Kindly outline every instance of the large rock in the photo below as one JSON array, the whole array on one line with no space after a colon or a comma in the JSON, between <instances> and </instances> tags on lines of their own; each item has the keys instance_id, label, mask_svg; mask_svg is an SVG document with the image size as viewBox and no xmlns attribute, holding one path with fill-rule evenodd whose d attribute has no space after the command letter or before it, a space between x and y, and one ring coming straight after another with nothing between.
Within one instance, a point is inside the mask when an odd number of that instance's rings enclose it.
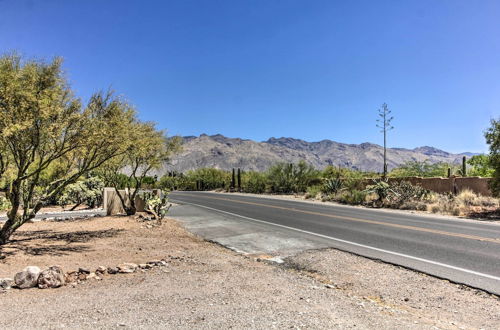
<instances>
[{"instance_id":1,"label":"large rock","mask_svg":"<svg viewBox=\"0 0 500 330\"><path fill-rule=\"evenodd\" d=\"M12 285L14 282L14 280L10 278L2 278L4 279L0 279L0 289L6 290L10 289Z\"/></svg>"},{"instance_id":2,"label":"large rock","mask_svg":"<svg viewBox=\"0 0 500 330\"><path fill-rule=\"evenodd\" d=\"M16 274L14 278L15 283L18 288L20 289L31 288L37 286L38 282L38 278L40 273L40 268L35 266L27 266L23 271Z\"/></svg>"},{"instance_id":3,"label":"large rock","mask_svg":"<svg viewBox=\"0 0 500 330\"><path fill-rule=\"evenodd\" d=\"M118 266L118 269L120 273L131 273L135 272L135 271L138 267L138 265L133 263L123 263Z\"/></svg>"},{"instance_id":4,"label":"large rock","mask_svg":"<svg viewBox=\"0 0 500 330\"><path fill-rule=\"evenodd\" d=\"M64 272L61 267L57 266L53 266L41 272L38 278L38 287L41 289L53 288L57 288L65 284L65 276Z\"/></svg>"}]
</instances>

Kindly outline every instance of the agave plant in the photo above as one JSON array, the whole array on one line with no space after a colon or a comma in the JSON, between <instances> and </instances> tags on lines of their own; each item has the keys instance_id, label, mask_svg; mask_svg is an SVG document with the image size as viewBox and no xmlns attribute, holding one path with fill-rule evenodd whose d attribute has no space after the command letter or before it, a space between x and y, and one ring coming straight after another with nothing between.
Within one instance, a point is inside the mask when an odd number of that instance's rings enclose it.
<instances>
[{"instance_id":1,"label":"agave plant","mask_svg":"<svg viewBox=\"0 0 500 330\"><path fill-rule=\"evenodd\" d=\"M335 194L343 190L344 188L342 179L338 178L331 178L325 179L323 185L322 189L324 193L329 194Z\"/></svg>"}]
</instances>

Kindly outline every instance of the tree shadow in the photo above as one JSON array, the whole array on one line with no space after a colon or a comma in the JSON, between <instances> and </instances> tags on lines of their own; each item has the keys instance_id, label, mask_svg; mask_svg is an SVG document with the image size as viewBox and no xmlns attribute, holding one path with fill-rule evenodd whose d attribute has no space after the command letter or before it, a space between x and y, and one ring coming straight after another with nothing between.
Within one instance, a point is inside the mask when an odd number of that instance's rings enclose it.
<instances>
[{"instance_id":1,"label":"tree shadow","mask_svg":"<svg viewBox=\"0 0 500 330\"><path fill-rule=\"evenodd\" d=\"M28 255L40 255L59 256L91 250L91 245L82 245L78 243L87 243L94 240L114 237L124 231L123 229L105 229L107 230L83 231L64 232L64 233L49 230L40 230L16 232L8 244L0 247L0 251L1 259L15 255L21 252ZM35 243L32 241L40 241Z\"/></svg>"}]
</instances>

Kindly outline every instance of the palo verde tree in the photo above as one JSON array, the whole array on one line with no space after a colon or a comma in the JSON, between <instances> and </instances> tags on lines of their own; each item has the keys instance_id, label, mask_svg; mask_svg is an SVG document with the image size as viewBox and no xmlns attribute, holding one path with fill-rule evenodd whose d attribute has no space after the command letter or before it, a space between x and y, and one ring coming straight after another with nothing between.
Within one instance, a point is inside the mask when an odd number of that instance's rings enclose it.
<instances>
[{"instance_id":1,"label":"palo verde tree","mask_svg":"<svg viewBox=\"0 0 500 330\"><path fill-rule=\"evenodd\" d=\"M105 166L103 172L107 182L113 186L127 215L132 215L136 213L136 209L135 199L145 179L152 170L159 169L169 160L172 154L180 150L181 140L179 137L166 138L164 131L156 129L155 124L150 122L142 122L136 121L128 133L128 138L129 143L126 152L122 155L116 158ZM124 193L120 192L121 185L125 185ZM124 172L128 176L126 180L123 180Z\"/></svg>"},{"instance_id":2,"label":"palo verde tree","mask_svg":"<svg viewBox=\"0 0 500 330\"><path fill-rule=\"evenodd\" d=\"M494 171L492 180L490 186L494 195L499 196L500 194L500 117L498 120L492 119L491 122L491 127L487 129L485 133L486 141L489 146L490 151L489 160L490 164Z\"/></svg>"},{"instance_id":3,"label":"palo verde tree","mask_svg":"<svg viewBox=\"0 0 500 330\"><path fill-rule=\"evenodd\" d=\"M24 60L17 54L0 57L0 144L5 150L9 175L8 187L6 195L11 204L11 208L7 214L8 219L0 229L0 245L5 244L15 230L34 217L44 204L62 192L65 187L74 182L83 175L101 166L106 162L124 151L123 141L127 141L123 133L128 131L135 115L130 106L109 94L97 93L91 97L87 106L83 107L79 99L75 98L63 74L61 67L61 59L56 58L50 62L35 60ZM48 169L58 162L58 174L52 182L41 184Z\"/></svg>"},{"instance_id":4,"label":"palo verde tree","mask_svg":"<svg viewBox=\"0 0 500 330\"><path fill-rule=\"evenodd\" d=\"M387 175L387 145L386 147L387 141L387 132L395 128L391 124L392 120L395 118L391 116L391 111L388 107L386 103L383 103L382 108L378 110L379 119L377 119L377 127L381 129L381 133L383 133L384 140L383 169L383 177L385 178Z\"/></svg>"}]
</instances>

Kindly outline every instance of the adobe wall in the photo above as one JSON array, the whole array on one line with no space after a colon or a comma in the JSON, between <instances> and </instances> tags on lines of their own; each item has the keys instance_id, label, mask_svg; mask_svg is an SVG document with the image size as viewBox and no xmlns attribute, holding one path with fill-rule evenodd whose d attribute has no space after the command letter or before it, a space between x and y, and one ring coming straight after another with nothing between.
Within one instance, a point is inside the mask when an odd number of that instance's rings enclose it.
<instances>
[{"instance_id":1,"label":"adobe wall","mask_svg":"<svg viewBox=\"0 0 500 330\"><path fill-rule=\"evenodd\" d=\"M104 188L103 197L103 206L106 213L108 215L124 214L126 210L124 210L120 199L117 193L114 188ZM145 203L143 199L137 194L135 198L135 203L137 212L144 212ZM120 194L124 197L126 203L128 206L130 202L128 198L127 194L125 194L125 190L119 190ZM158 189L153 189L152 192L159 195L162 192Z\"/></svg>"}]
</instances>

